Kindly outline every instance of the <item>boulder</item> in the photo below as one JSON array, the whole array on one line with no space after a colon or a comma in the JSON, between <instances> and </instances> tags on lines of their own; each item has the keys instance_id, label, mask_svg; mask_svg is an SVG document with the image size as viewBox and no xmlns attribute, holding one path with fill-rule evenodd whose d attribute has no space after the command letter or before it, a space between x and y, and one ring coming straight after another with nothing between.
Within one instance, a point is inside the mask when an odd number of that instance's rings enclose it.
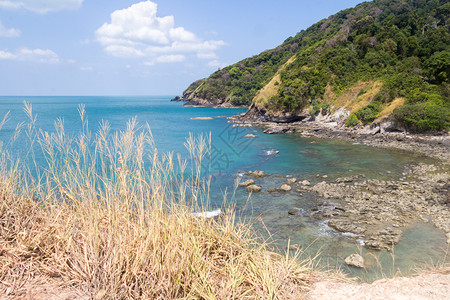
<instances>
[{"instance_id":1,"label":"boulder","mask_svg":"<svg viewBox=\"0 0 450 300\"><path fill-rule=\"evenodd\" d=\"M264 171L260 170L256 170L254 171L250 171L246 174L248 175L259 178L262 177L268 176L268 174L265 174Z\"/></svg>"},{"instance_id":2,"label":"boulder","mask_svg":"<svg viewBox=\"0 0 450 300\"><path fill-rule=\"evenodd\" d=\"M292 208L294 209L290 209L288 212L289 215L296 215L300 213L300 209L296 208Z\"/></svg>"},{"instance_id":3,"label":"boulder","mask_svg":"<svg viewBox=\"0 0 450 300\"><path fill-rule=\"evenodd\" d=\"M297 178L289 178L286 180L286 184L290 185L296 183L297 182Z\"/></svg>"},{"instance_id":4,"label":"boulder","mask_svg":"<svg viewBox=\"0 0 450 300\"><path fill-rule=\"evenodd\" d=\"M256 135L252 134L248 134L243 137L248 138L255 138L258 136Z\"/></svg>"},{"instance_id":5,"label":"boulder","mask_svg":"<svg viewBox=\"0 0 450 300\"><path fill-rule=\"evenodd\" d=\"M308 180L304 180L300 183L304 186L310 186L311 184Z\"/></svg>"},{"instance_id":6,"label":"boulder","mask_svg":"<svg viewBox=\"0 0 450 300\"><path fill-rule=\"evenodd\" d=\"M244 182L239 183L239 186L244 187L246 187L254 184L255 183L253 179L250 179Z\"/></svg>"},{"instance_id":7,"label":"boulder","mask_svg":"<svg viewBox=\"0 0 450 300\"><path fill-rule=\"evenodd\" d=\"M262 188L260 187L262 186L258 185L252 184L254 185L250 185L246 187L247 191L252 192L260 192Z\"/></svg>"},{"instance_id":8,"label":"boulder","mask_svg":"<svg viewBox=\"0 0 450 300\"><path fill-rule=\"evenodd\" d=\"M351 254L350 256L346 257L344 261L347 265L358 268L364 268L364 259L361 255L357 254Z\"/></svg>"},{"instance_id":9,"label":"boulder","mask_svg":"<svg viewBox=\"0 0 450 300\"><path fill-rule=\"evenodd\" d=\"M290 185L286 184L283 184L278 190L281 192L287 192L291 190L292 189Z\"/></svg>"}]
</instances>

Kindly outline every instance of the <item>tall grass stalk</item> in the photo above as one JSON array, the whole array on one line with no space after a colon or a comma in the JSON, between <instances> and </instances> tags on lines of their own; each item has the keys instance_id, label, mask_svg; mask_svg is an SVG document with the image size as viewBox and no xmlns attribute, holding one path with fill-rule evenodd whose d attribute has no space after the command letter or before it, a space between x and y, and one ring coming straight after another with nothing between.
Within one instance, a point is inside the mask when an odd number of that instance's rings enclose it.
<instances>
[{"instance_id":1,"label":"tall grass stalk","mask_svg":"<svg viewBox=\"0 0 450 300\"><path fill-rule=\"evenodd\" d=\"M79 109L82 127L78 134L69 137L65 132L63 120L56 120L54 133L36 129L36 117L27 103L25 110L30 120L25 131L32 147L27 154L33 158L32 166L22 164L2 149L0 164L0 295L17 293L26 281L38 275L75 288L89 298L122 299L173 299L177 298L222 299L254 298L263 299L275 299L298 298L308 279L310 270L293 257L279 255L269 251L266 244L260 242L251 226L237 220L232 206L224 207L222 216L214 219L196 217L191 213L211 209L209 201L209 179L201 174L201 166L210 148L207 138L190 136L186 143L191 157L186 160L157 152L149 126L140 127L135 119L129 121L125 131L112 132L107 122L102 122L94 137L90 132L83 105ZM42 151L45 161L44 167L35 160L34 151Z\"/></svg>"}]
</instances>

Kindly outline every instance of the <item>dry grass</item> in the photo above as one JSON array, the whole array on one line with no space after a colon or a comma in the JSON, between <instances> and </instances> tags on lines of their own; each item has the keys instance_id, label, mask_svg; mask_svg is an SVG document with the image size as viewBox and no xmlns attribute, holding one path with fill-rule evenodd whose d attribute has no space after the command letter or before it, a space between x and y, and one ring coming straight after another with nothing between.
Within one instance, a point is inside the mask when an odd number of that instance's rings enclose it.
<instances>
[{"instance_id":1,"label":"dry grass","mask_svg":"<svg viewBox=\"0 0 450 300\"><path fill-rule=\"evenodd\" d=\"M324 101L331 103L334 109L339 109L337 108L343 107L353 113L370 103L374 97L380 90L382 86L381 82L371 82L359 82L346 89L345 91L338 95L332 91L332 86L328 85L325 92L324 97ZM358 95L362 89L365 93Z\"/></svg>"},{"instance_id":2,"label":"dry grass","mask_svg":"<svg viewBox=\"0 0 450 300\"><path fill-rule=\"evenodd\" d=\"M376 123L377 123L386 118L392 115L393 112L395 108L396 108L403 105L405 102L405 98L396 98L383 109L379 115L379 117L373 122Z\"/></svg>"},{"instance_id":3,"label":"dry grass","mask_svg":"<svg viewBox=\"0 0 450 300\"><path fill-rule=\"evenodd\" d=\"M281 78L280 73L290 64L295 61L295 56L293 56L284 64L283 64L271 80L257 93L252 102L256 104L259 107L265 107L268 102L270 97L276 95L278 92L279 87L280 86L275 83L281 84Z\"/></svg>"},{"instance_id":4,"label":"dry grass","mask_svg":"<svg viewBox=\"0 0 450 300\"><path fill-rule=\"evenodd\" d=\"M172 155L159 155L148 128L139 128L135 121L130 121L126 131L111 133L108 124L104 123L94 139L90 134L82 106L80 112L83 128L77 136L70 138L65 135L62 122L57 122L54 134L35 129L31 106L26 107L30 119L29 136L45 154L47 164L33 177L30 169L8 158L7 152L3 151L0 166L0 295L19 297L24 284L44 278L50 286L57 283L89 298L104 299L231 299L253 298L262 299L298 299L310 275L310 270L293 257L283 256L269 251L266 244L261 243L250 226L237 220L232 207L224 208L225 213L216 219L194 217L191 212L211 209L208 200L209 183L200 175L201 163L208 151L208 139L190 137L186 144L191 154L190 160L174 160Z\"/></svg>"}]
</instances>

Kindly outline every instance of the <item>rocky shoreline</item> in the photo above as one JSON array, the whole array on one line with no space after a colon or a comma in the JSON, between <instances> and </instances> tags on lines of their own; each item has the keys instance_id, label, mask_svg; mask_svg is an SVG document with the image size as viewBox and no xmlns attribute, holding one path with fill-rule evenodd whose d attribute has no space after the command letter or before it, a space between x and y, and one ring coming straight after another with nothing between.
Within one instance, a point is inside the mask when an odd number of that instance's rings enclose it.
<instances>
[{"instance_id":1,"label":"rocky shoreline","mask_svg":"<svg viewBox=\"0 0 450 300\"><path fill-rule=\"evenodd\" d=\"M380 180L368 179L362 174L349 177L338 178L332 181L325 181L329 178L325 175L320 177L320 182L313 184L309 181L295 178L288 178L277 188L266 188L258 183L259 179L269 176L274 177L284 177L280 175L270 175L260 170L250 171L244 174L239 186L252 193L297 193L300 198L305 193L312 193L316 195L315 205L307 215L317 221L325 222L328 226L358 241L367 248L377 250L391 250L394 245L398 243L404 230L416 221L430 222L446 234L448 244L450 244L450 175L447 167L440 167L421 163L404 172L400 180ZM293 208L287 211L287 215L299 215L300 210Z\"/></svg>"},{"instance_id":2,"label":"rocky shoreline","mask_svg":"<svg viewBox=\"0 0 450 300\"><path fill-rule=\"evenodd\" d=\"M321 200L309 215L316 220L326 221L328 226L361 242L367 248L378 250L389 250L400 241L403 231L410 225L417 221L430 222L446 234L448 245L450 241L450 139L448 134L440 135L418 135L396 130L386 131L382 124L369 128L349 129L324 120L305 120L289 123L271 122L249 118L247 113L230 118L232 123L237 123L233 126L261 126L266 134L295 133L305 137L336 138L382 148L390 148L418 153L439 160L436 164L420 164L409 166L409 170L404 172L399 180L369 180L363 175L341 178L331 181L324 180L313 185L306 181L287 182L277 190L266 190L253 182L249 185L243 185L251 192L290 192L290 191L315 193ZM257 177L252 172L246 176Z\"/></svg>"},{"instance_id":3,"label":"rocky shoreline","mask_svg":"<svg viewBox=\"0 0 450 300\"><path fill-rule=\"evenodd\" d=\"M370 126L355 128L350 129L335 121L327 119L311 120L311 118L306 118L300 121L286 123L282 122L265 121L264 119L257 119L248 116L248 112L230 118L231 122L236 123L235 126L254 126L264 128L264 133L271 134L296 133L304 137L331 138L335 138L376 147L387 148L419 153L423 155L437 159L446 163L450 163L450 134L414 134L404 131L397 127L390 121L386 121Z\"/></svg>"}]
</instances>

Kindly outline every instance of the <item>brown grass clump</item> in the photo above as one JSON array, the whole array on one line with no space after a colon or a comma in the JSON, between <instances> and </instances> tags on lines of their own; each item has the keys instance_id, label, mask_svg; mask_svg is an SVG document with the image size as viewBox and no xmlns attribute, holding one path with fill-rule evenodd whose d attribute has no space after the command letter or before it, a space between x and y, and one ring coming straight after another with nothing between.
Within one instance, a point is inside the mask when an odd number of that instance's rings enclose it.
<instances>
[{"instance_id":1,"label":"brown grass clump","mask_svg":"<svg viewBox=\"0 0 450 300\"><path fill-rule=\"evenodd\" d=\"M299 298L309 276L309 269L294 258L284 257L269 251L266 244L261 243L250 226L236 219L233 208L229 206L219 218L211 219L193 216L193 212L211 209L208 200L209 183L200 174L202 160L209 150L205 138L189 138L187 143L192 159L174 161L172 155L159 155L153 143L150 130L138 128L135 121L129 122L127 130L112 134L107 123L103 123L95 139L91 138L82 106L80 112L83 126L79 135L73 138L66 137L62 122L57 122L54 134L41 131L35 138L48 164L33 176L32 171L8 160L3 150L0 171L0 296L19 297L27 283L45 282L52 286L62 286L76 291L77 298L114 299L239 299L243 298L276 299ZM28 115L32 116L31 106L27 106Z\"/></svg>"},{"instance_id":2,"label":"brown grass clump","mask_svg":"<svg viewBox=\"0 0 450 300\"><path fill-rule=\"evenodd\" d=\"M290 64L295 61L295 56L293 56L284 64L283 64L274 76L255 96L252 101L254 103L259 107L264 107L269 101L270 97L275 96L278 92L279 88L279 84L281 84L281 72Z\"/></svg>"},{"instance_id":3,"label":"brown grass clump","mask_svg":"<svg viewBox=\"0 0 450 300\"><path fill-rule=\"evenodd\" d=\"M384 108L381 112L378 117L374 122L375 123L377 123L384 119L385 119L392 115L394 109L405 104L405 98L401 97L395 99L385 107Z\"/></svg>"},{"instance_id":4,"label":"brown grass clump","mask_svg":"<svg viewBox=\"0 0 450 300\"><path fill-rule=\"evenodd\" d=\"M328 84L324 96L324 101L332 104L335 110L336 109L343 107L353 113L365 106L369 104L380 90L382 86L382 82L375 81L377 82L370 81L366 82L358 82L346 89L341 93L337 95L333 90L333 86L329 85Z\"/></svg>"}]
</instances>

